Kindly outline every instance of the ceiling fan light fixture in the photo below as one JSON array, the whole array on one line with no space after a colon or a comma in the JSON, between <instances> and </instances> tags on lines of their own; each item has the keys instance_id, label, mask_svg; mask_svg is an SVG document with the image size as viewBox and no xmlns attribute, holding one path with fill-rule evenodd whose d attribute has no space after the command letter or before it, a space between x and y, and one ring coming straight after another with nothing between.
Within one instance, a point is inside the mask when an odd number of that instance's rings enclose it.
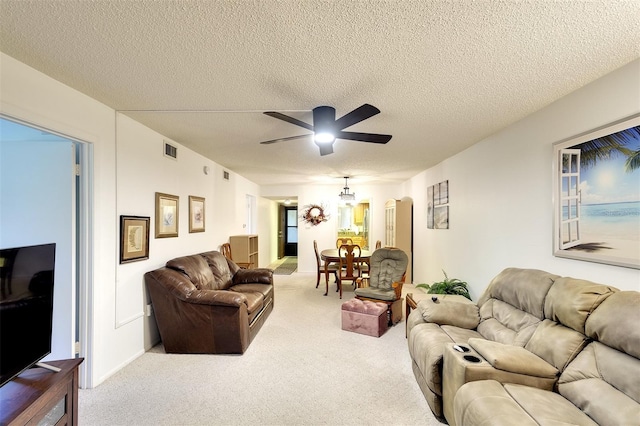
<instances>
[{"instance_id":1,"label":"ceiling fan light fixture","mask_svg":"<svg viewBox=\"0 0 640 426\"><path fill-rule=\"evenodd\" d=\"M318 132L314 134L314 140L319 143L330 143L334 142L335 138L335 136L330 132Z\"/></svg>"}]
</instances>

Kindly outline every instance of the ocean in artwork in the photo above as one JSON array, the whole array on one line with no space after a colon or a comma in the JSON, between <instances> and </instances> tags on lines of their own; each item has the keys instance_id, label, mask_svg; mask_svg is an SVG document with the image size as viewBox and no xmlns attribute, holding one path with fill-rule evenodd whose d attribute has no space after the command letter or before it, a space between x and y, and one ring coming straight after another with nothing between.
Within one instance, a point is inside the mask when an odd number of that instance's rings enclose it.
<instances>
[{"instance_id":1,"label":"ocean in artwork","mask_svg":"<svg viewBox=\"0 0 640 426\"><path fill-rule=\"evenodd\" d=\"M608 238L630 240L636 240L640 245L640 201L628 202L581 205L581 229L582 233L590 236L597 236L601 238Z\"/></svg>"}]
</instances>

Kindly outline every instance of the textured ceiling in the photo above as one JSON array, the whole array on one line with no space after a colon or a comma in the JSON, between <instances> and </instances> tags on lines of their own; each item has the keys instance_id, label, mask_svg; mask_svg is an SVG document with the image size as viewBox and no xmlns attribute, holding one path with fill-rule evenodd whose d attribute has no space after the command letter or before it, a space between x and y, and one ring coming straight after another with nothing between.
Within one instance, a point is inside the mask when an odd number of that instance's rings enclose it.
<instances>
[{"instance_id":1,"label":"textured ceiling","mask_svg":"<svg viewBox=\"0 0 640 426\"><path fill-rule=\"evenodd\" d=\"M318 182L342 183L342 176L353 176L352 182L401 182L640 56L640 1L320 1L222 0L56 1L0 0L0 50L11 56L96 99L261 185ZM311 123L311 109L322 104L336 107L338 117L367 102L383 112L347 130L393 134L392 140L386 145L337 140L333 154L321 157L311 138L260 146L260 141L307 133L304 129L261 114L273 109Z\"/></svg>"}]
</instances>

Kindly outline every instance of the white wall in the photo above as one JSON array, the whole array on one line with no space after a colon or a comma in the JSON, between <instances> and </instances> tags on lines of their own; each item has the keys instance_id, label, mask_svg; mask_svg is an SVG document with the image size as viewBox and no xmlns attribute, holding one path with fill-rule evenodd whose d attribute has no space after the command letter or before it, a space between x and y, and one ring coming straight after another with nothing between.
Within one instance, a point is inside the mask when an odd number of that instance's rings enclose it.
<instances>
[{"instance_id":1,"label":"white wall","mask_svg":"<svg viewBox=\"0 0 640 426\"><path fill-rule=\"evenodd\" d=\"M561 275L578 277L624 289L640 290L640 270L556 257L552 256L552 156L554 143L640 112L640 59L632 63L586 86L513 125L414 177L405 186L406 193L414 198L414 250L415 268L414 283L430 283L442 278L442 268L448 275L470 282L473 299L477 298L491 279L506 267L537 268ZM450 213L450 230L426 229L426 199L427 186L449 179Z\"/></svg>"},{"instance_id":2,"label":"white wall","mask_svg":"<svg viewBox=\"0 0 640 426\"><path fill-rule=\"evenodd\" d=\"M117 131L117 215L150 216L150 246L149 260L118 265L117 270L115 294L115 328L132 327L138 335L136 339L139 355L159 341L159 335L153 317L145 317L145 306L150 303L143 278L145 272L162 266L171 258L215 249L228 240L229 235L245 233L245 194L256 195L258 186L231 172L228 181L223 179L223 169L218 164L171 141L124 115L118 113L116 117ZM178 237L166 238L155 238L155 192L179 196ZM205 197L205 232L189 233L189 196ZM177 160L164 156L164 140L178 148ZM123 363L128 361L115 352L109 355ZM112 342L109 348L118 347L117 342Z\"/></svg>"},{"instance_id":3,"label":"white wall","mask_svg":"<svg viewBox=\"0 0 640 426\"><path fill-rule=\"evenodd\" d=\"M81 365L85 386L96 386L144 352L158 337L152 320L143 314L147 302L142 274L164 264L169 258L217 248L231 235L244 233L246 194L258 196L257 185L232 172L228 181L222 178L222 167L178 145L180 158L173 163L162 156L162 136L116 112L112 109L66 86L4 54L0 54L0 113L90 143L93 151L91 192L92 206L90 214L92 255L90 260L91 282L80 284L87 286L93 311L81 324L89 330L93 356ZM152 223L149 260L119 265L119 215L124 214L154 217L155 191L178 195L180 199L179 238L154 239ZM206 200L205 232L188 234L188 195L204 196ZM210 167L209 176L202 173L205 165Z\"/></svg>"}]
</instances>

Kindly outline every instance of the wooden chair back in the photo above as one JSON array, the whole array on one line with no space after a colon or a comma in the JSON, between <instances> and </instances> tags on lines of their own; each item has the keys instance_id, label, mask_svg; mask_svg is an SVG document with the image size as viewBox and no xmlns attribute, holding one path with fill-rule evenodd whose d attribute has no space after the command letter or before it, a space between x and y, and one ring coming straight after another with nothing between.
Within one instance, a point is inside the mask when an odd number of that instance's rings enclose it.
<instances>
[{"instance_id":1,"label":"wooden chair back","mask_svg":"<svg viewBox=\"0 0 640 426\"><path fill-rule=\"evenodd\" d=\"M336 248L340 248L343 245L353 245L353 240L350 238L338 238L336 241Z\"/></svg>"},{"instance_id":2,"label":"wooden chair back","mask_svg":"<svg viewBox=\"0 0 640 426\"><path fill-rule=\"evenodd\" d=\"M359 245L348 244L344 244L339 247L340 263L339 273L341 280L356 280L361 274L361 249Z\"/></svg>"},{"instance_id":3,"label":"wooden chair back","mask_svg":"<svg viewBox=\"0 0 640 426\"><path fill-rule=\"evenodd\" d=\"M220 250L221 252L227 259L232 260L233 260L231 252L231 247L229 243L224 243L223 245L222 243Z\"/></svg>"},{"instance_id":4,"label":"wooden chair back","mask_svg":"<svg viewBox=\"0 0 640 426\"><path fill-rule=\"evenodd\" d=\"M313 243L316 260L317 264L317 267L319 270L324 267L323 266L321 260L320 254L318 249L317 240L313 240ZM324 273L324 268L323 271Z\"/></svg>"},{"instance_id":5,"label":"wooden chair back","mask_svg":"<svg viewBox=\"0 0 640 426\"><path fill-rule=\"evenodd\" d=\"M230 260L243 269L246 269L251 267L251 262L237 262L233 260L230 243L223 243L220 248L220 252L229 260Z\"/></svg>"},{"instance_id":6,"label":"wooden chair back","mask_svg":"<svg viewBox=\"0 0 640 426\"><path fill-rule=\"evenodd\" d=\"M316 288L318 288L320 281L321 274L325 274L325 266L324 262L322 262L320 253L318 249L317 241L315 239L313 242L317 265L317 277ZM329 264L326 268L327 274L334 274L336 283L340 282L337 273L337 265L333 264ZM325 275L326 289L325 296L328 292L328 276Z\"/></svg>"}]
</instances>

